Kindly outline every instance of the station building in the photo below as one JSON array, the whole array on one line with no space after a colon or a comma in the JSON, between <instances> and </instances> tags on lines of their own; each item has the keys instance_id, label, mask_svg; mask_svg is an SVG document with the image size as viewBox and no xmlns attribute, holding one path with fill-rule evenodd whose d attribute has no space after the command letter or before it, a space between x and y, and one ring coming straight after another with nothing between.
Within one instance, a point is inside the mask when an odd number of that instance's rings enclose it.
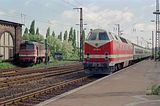
<instances>
[{"instance_id":1,"label":"station building","mask_svg":"<svg viewBox=\"0 0 160 106\"><path fill-rule=\"evenodd\" d=\"M8 60L13 59L14 55L18 53L20 45L22 32L22 24L8 21L2 20L0 20L0 59L3 60Z\"/></svg>"}]
</instances>

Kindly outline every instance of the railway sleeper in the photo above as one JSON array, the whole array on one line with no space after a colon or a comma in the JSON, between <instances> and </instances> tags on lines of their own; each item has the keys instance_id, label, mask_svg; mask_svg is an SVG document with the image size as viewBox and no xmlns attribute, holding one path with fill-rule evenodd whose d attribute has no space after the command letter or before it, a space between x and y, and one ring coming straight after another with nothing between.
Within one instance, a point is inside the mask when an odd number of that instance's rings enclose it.
<instances>
[{"instance_id":1,"label":"railway sleeper","mask_svg":"<svg viewBox=\"0 0 160 106\"><path fill-rule=\"evenodd\" d=\"M25 103L29 103L33 105L34 104L39 104L37 103L42 102L35 98L31 98L28 100L23 102Z\"/></svg>"},{"instance_id":2,"label":"railway sleeper","mask_svg":"<svg viewBox=\"0 0 160 106\"><path fill-rule=\"evenodd\" d=\"M21 106L33 106L33 104L28 102L20 102L15 105L17 106L17 104Z\"/></svg>"}]
</instances>

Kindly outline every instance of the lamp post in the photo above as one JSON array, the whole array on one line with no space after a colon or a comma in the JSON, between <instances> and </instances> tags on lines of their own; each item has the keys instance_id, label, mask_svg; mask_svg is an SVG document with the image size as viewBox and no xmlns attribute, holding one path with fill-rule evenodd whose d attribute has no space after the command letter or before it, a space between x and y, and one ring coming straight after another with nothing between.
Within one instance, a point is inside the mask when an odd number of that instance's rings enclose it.
<instances>
[{"instance_id":1,"label":"lamp post","mask_svg":"<svg viewBox=\"0 0 160 106\"><path fill-rule=\"evenodd\" d=\"M152 31L152 40L151 38L152 42L152 59L153 57L155 61L156 60L155 55L155 49L154 42L155 44L154 39L155 34L154 36L154 31ZM155 20L151 20L152 24L153 23L157 22Z\"/></svg>"},{"instance_id":2,"label":"lamp post","mask_svg":"<svg viewBox=\"0 0 160 106\"><path fill-rule=\"evenodd\" d=\"M152 31L152 58L155 58L154 53L154 31Z\"/></svg>"},{"instance_id":3,"label":"lamp post","mask_svg":"<svg viewBox=\"0 0 160 106\"><path fill-rule=\"evenodd\" d=\"M82 8L74 8L72 9L76 9L80 10L80 25L79 23L80 27L80 61L84 60L83 59L83 43L84 39L83 32L83 13L82 15L83 11L82 13Z\"/></svg>"},{"instance_id":4,"label":"lamp post","mask_svg":"<svg viewBox=\"0 0 160 106\"><path fill-rule=\"evenodd\" d=\"M159 8L159 0L156 0L156 11L152 13L156 15L156 27L155 40L155 52L154 50L155 54L155 60L156 62L157 55L158 49L159 51L160 39L160 34L159 36L160 31L159 33L160 30L159 23L160 25L159 21L159 17L160 13Z\"/></svg>"}]
</instances>

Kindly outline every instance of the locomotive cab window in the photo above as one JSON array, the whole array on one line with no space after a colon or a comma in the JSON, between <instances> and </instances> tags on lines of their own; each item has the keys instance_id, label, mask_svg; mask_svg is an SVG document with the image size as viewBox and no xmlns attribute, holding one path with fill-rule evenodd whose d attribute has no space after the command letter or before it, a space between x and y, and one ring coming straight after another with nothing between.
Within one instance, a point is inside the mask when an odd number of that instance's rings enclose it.
<instances>
[{"instance_id":1,"label":"locomotive cab window","mask_svg":"<svg viewBox=\"0 0 160 106\"><path fill-rule=\"evenodd\" d=\"M99 40L109 40L109 38L106 32L99 32Z\"/></svg>"},{"instance_id":2,"label":"locomotive cab window","mask_svg":"<svg viewBox=\"0 0 160 106\"><path fill-rule=\"evenodd\" d=\"M21 44L20 47L20 49L34 49L34 45L32 44Z\"/></svg>"},{"instance_id":3,"label":"locomotive cab window","mask_svg":"<svg viewBox=\"0 0 160 106\"><path fill-rule=\"evenodd\" d=\"M89 35L88 40L96 40L97 36L97 33L95 32L91 32Z\"/></svg>"}]
</instances>

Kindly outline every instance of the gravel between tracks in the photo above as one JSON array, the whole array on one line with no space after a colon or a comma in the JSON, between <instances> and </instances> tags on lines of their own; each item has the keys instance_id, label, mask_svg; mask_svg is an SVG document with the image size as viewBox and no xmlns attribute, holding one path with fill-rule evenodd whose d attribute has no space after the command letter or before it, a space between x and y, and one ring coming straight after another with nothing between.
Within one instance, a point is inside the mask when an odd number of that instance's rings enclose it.
<instances>
[{"instance_id":1,"label":"gravel between tracks","mask_svg":"<svg viewBox=\"0 0 160 106\"><path fill-rule=\"evenodd\" d=\"M20 94L25 92L28 91L35 89L37 89L41 87L48 86L49 86L56 83L69 79L79 78L80 77L85 76L85 73L84 72L80 72L78 73L74 74L76 73L74 73L66 75L53 76L46 78L36 81L31 81L31 82L18 85L13 86L6 89L0 89L0 99L8 97L13 96L16 94Z\"/></svg>"}]
</instances>

